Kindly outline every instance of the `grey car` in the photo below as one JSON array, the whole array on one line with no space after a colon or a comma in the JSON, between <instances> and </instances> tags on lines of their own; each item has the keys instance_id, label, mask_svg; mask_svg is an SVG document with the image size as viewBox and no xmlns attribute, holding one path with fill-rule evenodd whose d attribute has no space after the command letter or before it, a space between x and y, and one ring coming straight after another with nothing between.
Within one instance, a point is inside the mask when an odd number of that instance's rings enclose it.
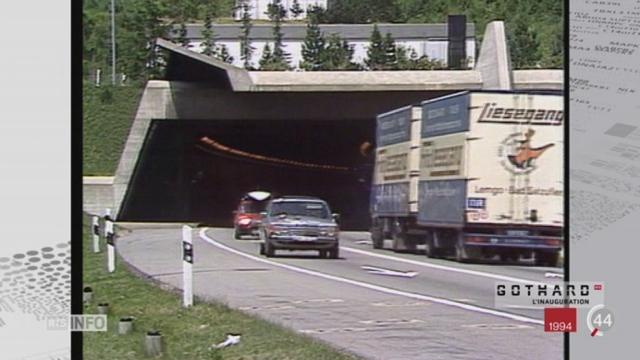
<instances>
[{"instance_id":1,"label":"grey car","mask_svg":"<svg viewBox=\"0 0 640 360\"><path fill-rule=\"evenodd\" d=\"M261 239L261 253L269 257L275 256L275 250L318 250L320 257L337 259L339 255L339 237L338 214L332 214L327 203L321 199L313 197L287 196L271 200L262 214L262 222L260 231Z\"/></svg>"}]
</instances>

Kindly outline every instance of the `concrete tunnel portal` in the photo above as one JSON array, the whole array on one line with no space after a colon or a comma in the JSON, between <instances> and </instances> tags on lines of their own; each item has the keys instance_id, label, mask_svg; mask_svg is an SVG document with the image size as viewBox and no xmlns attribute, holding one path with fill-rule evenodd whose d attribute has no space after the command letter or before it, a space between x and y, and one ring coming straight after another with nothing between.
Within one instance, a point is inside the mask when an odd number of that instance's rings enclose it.
<instances>
[{"instance_id":1,"label":"concrete tunnel portal","mask_svg":"<svg viewBox=\"0 0 640 360\"><path fill-rule=\"evenodd\" d=\"M376 114L445 94L431 91L389 92L242 94L213 90L217 95L198 102L190 92L174 92L174 101L179 119L154 119L151 123L119 214L120 221L152 221L193 222L216 226L232 226L232 213L244 193L257 189L269 191L277 195L304 195L320 197L329 203L333 212L341 214L341 227L346 230L366 230L369 225L369 202L371 178L373 170L373 152ZM189 101L180 101L185 96Z\"/></svg>"},{"instance_id":2,"label":"concrete tunnel portal","mask_svg":"<svg viewBox=\"0 0 640 360\"><path fill-rule=\"evenodd\" d=\"M191 222L222 226L232 225L232 212L245 192L259 188L279 194L316 195L328 201L333 211L341 214L343 230L367 229L369 222L369 191L373 165L373 154L361 151L362 144L369 142L373 145L376 115L400 107L460 91L479 89L522 90L561 90L563 86L563 71L550 69L512 70L502 22L492 22L487 25L475 69L461 70L407 71L287 72L251 71L233 66L158 38L155 46L166 54L166 69L162 80L151 80L147 82L115 174L112 178L85 178L83 208L90 213L103 214L105 208L113 209L117 221ZM332 166L340 169L311 167L307 164Z\"/></svg>"}]
</instances>

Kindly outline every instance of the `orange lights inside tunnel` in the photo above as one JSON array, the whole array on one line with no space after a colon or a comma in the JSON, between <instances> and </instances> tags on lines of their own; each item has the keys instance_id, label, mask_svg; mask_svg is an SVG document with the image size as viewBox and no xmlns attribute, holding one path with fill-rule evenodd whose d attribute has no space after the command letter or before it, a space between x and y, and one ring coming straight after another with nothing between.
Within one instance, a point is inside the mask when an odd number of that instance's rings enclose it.
<instances>
[{"instance_id":1,"label":"orange lights inside tunnel","mask_svg":"<svg viewBox=\"0 0 640 360\"><path fill-rule=\"evenodd\" d=\"M351 167L323 164L317 164L293 160L277 158L263 155L256 154L229 147L206 136L204 136L199 139L200 144L205 146L209 149L239 158L277 165L281 165L295 167L319 170L347 172L354 171L357 169Z\"/></svg>"}]
</instances>

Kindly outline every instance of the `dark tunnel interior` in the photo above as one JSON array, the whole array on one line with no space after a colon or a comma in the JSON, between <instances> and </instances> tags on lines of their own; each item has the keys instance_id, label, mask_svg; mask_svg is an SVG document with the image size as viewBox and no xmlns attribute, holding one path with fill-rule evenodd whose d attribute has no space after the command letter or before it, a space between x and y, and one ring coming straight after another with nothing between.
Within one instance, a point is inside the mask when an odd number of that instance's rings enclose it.
<instances>
[{"instance_id":1,"label":"dark tunnel interior","mask_svg":"<svg viewBox=\"0 0 640 360\"><path fill-rule=\"evenodd\" d=\"M153 121L119 216L122 221L158 221L195 222L215 226L232 226L232 213L244 193L254 190L266 190L278 195L306 195L320 197L329 203L333 211L341 214L341 228L348 230L367 230L369 223L369 195L374 155L361 149L364 142L374 143L375 119L365 120L157 120ZM235 151L214 147L201 141L203 136ZM318 165L330 165L338 168L322 168Z\"/></svg>"}]
</instances>

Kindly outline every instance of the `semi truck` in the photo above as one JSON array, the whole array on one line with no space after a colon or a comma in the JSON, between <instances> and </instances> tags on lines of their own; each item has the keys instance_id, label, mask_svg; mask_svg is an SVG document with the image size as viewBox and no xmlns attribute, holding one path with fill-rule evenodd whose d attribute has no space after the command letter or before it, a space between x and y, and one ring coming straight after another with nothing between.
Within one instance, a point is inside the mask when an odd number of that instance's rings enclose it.
<instances>
[{"instance_id":1,"label":"semi truck","mask_svg":"<svg viewBox=\"0 0 640 360\"><path fill-rule=\"evenodd\" d=\"M523 257L533 258L537 265L556 266L563 246L564 196L564 122L563 97L561 93L536 93L493 91L464 91L397 109L377 116L375 162L370 203L372 244L374 248L383 248L386 238L391 240L393 251L416 250L421 246L429 257L452 257L461 262L477 259L498 257L503 261L514 261Z\"/></svg>"}]
</instances>

